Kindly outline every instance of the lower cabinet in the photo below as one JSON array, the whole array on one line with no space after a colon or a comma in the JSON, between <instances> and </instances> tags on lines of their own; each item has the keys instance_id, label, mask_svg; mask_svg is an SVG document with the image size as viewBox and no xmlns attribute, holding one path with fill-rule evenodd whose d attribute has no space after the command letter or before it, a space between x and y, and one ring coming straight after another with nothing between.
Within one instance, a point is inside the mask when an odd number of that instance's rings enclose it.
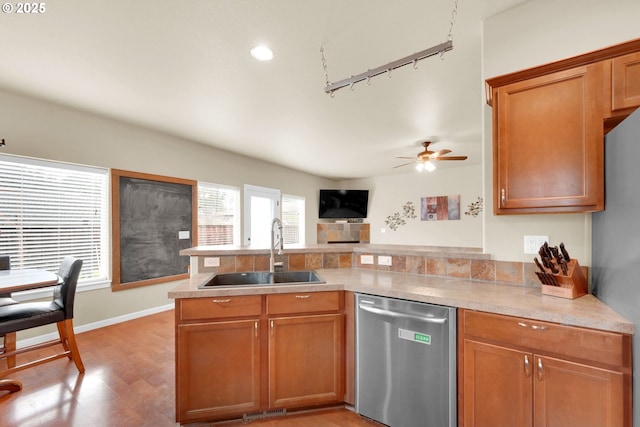
<instances>
[{"instance_id":1,"label":"lower cabinet","mask_svg":"<svg viewBox=\"0 0 640 427\"><path fill-rule=\"evenodd\" d=\"M341 402L343 398L342 340L343 321L341 313L311 316L281 317L270 319L269 354L269 404L271 408L289 408L333 402Z\"/></svg>"},{"instance_id":2,"label":"lower cabinet","mask_svg":"<svg viewBox=\"0 0 640 427\"><path fill-rule=\"evenodd\" d=\"M631 401L630 336L571 327L544 322L533 322L526 319L460 310L461 331L459 365L463 404L459 412L460 426L489 427L554 427L610 427L631 426Z\"/></svg>"},{"instance_id":3,"label":"lower cabinet","mask_svg":"<svg viewBox=\"0 0 640 427\"><path fill-rule=\"evenodd\" d=\"M309 407L342 402L344 397L344 316L342 312L343 296L341 291L324 292L183 299L176 300L176 420L181 424L199 421L211 421L238 418L244 414L275 409Z\"/></svg>"},{"instance_id":4,"label":"lower cabinet","mask_svg":"<svg viewBox=\"0 0 640 427\"><path fill-rule=\"evenodd\" d=\"M236 321L202 323L178 325L177 344L177 400L178 420L182 422L212 418L216 418L260 410L260 359L259 320L242 320Z\"/></svg>"},{"instance_id":5,"label":"lower cabinet","mask_svg":"<svg viewBox=\"0 0 640 427\"><path fill-rule=\"evenodd\" d=\"M486 344L469 340L464 340L464 426L486 427L528 427L532 426L532 396L531 377L526 375L524 371L524 359L531 356L525 353L511 349Z\"/></svg>"}]
</instances>

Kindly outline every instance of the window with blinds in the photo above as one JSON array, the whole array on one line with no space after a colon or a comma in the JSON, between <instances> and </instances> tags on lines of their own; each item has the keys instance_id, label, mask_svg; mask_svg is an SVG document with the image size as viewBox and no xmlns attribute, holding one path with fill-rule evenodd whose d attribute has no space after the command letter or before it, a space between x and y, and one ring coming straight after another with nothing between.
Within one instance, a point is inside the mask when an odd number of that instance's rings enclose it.
<instances>
[{"instance_id":1,"label":"window with blinds","mask_svg":"<svg viewBox=\"0 0 640 427\"><path fill-rule=\"evenodd\" d=\"M198 182L198 245L224 245L239 244L240 238L240 191L238 188L208 183Z\"/></svg>"},{"instance_id":2,"label":"window with blinds","mask_svg":"<svg viewBox=\"0 0 640 427\"><path fill-rule=\"evenodd\" d=\"M285 244L305 244L305 197L282 194L282 207L281 211L283 226L283 235Z\"/></svg>"},{"instance_id":3,"label":"window with blinds","mask_svg":"<svg viewBox=\"0 0 640 427\"><path fill-rule=\"evenodd\" d=\"M57 272L61 261L66 256L73 256L83 260L79 284L107 280L108 252L107 169L87 167L19 157L0 155L0 254L11 256L11 269L37 268Z\"/></svg>"}]
</instances>

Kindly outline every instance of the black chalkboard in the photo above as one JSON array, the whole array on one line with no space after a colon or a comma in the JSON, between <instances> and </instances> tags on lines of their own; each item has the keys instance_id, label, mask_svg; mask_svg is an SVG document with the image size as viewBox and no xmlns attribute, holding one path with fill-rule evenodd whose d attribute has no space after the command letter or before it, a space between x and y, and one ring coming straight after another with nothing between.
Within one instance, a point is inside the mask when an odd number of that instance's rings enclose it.
<instances>
[{"instance_id":1,"label":"black chalkboard","mask_svg":"<svg viewBox=\"0 0 640 427\"><path fill-rule=\"evenodd\" d=\"M195 181L131 172L112 170L113 238L114 253L113 260L114 264L112 286L115 290L170 281L188 277L189 257L179 255L180 250L191 247L196 239L194 232L197 228L195 212L196 185Z\"/></svg>"}]
</instances>

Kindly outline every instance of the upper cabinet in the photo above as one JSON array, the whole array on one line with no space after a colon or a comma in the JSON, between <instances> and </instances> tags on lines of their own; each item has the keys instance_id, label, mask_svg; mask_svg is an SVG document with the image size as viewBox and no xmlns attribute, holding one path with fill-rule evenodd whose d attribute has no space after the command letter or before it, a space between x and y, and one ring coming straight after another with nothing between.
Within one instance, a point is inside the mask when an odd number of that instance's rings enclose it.
<instances>
[{"instance_id":1,"label":"upper cabinet","mask_svg":"<svg viewBox=\"0 0 640 427\"><path fill-rule=\"evenodd\" d=\"M487 99L493 110L493 158L494 214L507 214L591 212L604 209L604 134L640 106L640 39L631 42L550 64L487 80Z\"/></svg>"},{"instance_id":2,"label":"upper cabinet","mask_svg":"<svg viewBox=\"0 0 640 427\"><path fill-rule=\"evenodd\" d=\"M627 115L640 105L640 52L634 53L615 58L610 61L611 79L611 110L610 112L611 116Z\"/></svg>"},{"instance_id":3,"label":"upper cabinet","mask_svg":"<svg viewBox=\"0 0 640 427\"><path fill-rule=\"evenodd\" d=\"M587 66L550 74L507 85L494 90L494 191L500 196L495 200L494 209L496 213L518 213L598 210L604 207L603 168L604 148L602 118L597 112L602 104L602 64L592 64Z\"/></svg>"}]
</instances>

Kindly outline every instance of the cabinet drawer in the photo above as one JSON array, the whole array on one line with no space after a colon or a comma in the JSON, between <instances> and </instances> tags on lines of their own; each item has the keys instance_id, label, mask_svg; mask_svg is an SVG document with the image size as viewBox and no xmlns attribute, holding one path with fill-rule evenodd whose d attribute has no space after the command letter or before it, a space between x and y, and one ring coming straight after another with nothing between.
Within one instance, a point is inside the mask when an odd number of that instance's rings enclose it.
<instances>
[{"instance_id":1,"label":"cabinet drawer","mask_svg":"<svg viewBox=\"0 0 640 427\"><path fill-rule=\"evenodd\" d=\"M261 313L261 304L262 298L259 294L249 296L227 296L204 298L183 299L179 300L180 306L180 320L190 320L216 318L226 318L246 316L259 316Z\"/></svg>"},{"instance_id":2,"label":"cabinet drawer","mask_svg":"<svg viewBox=\"0 0 640 427\"><path fill-rule=\"evenodd\" d=\"M285 294L267 295L267 314L282 314L337 311L340 309L340 295L339 291L330 291L326 292L305 292Z\"/></svg>"},{"instance_id":3,"label":"cabinet drawer","mask_svg":"<svg viewBox=\"0 0 640 427\"><path fill-rule=\"evenodd\" d=\"M514 345L535 352L566 356L584 360L588 360L614 366L630 366L630 360L625 349L629 344L628 338L621 334L561 325L553 323L487 313L471 311L464 311L464 335L491 341Z\"/></svg>"}]
</instances>

